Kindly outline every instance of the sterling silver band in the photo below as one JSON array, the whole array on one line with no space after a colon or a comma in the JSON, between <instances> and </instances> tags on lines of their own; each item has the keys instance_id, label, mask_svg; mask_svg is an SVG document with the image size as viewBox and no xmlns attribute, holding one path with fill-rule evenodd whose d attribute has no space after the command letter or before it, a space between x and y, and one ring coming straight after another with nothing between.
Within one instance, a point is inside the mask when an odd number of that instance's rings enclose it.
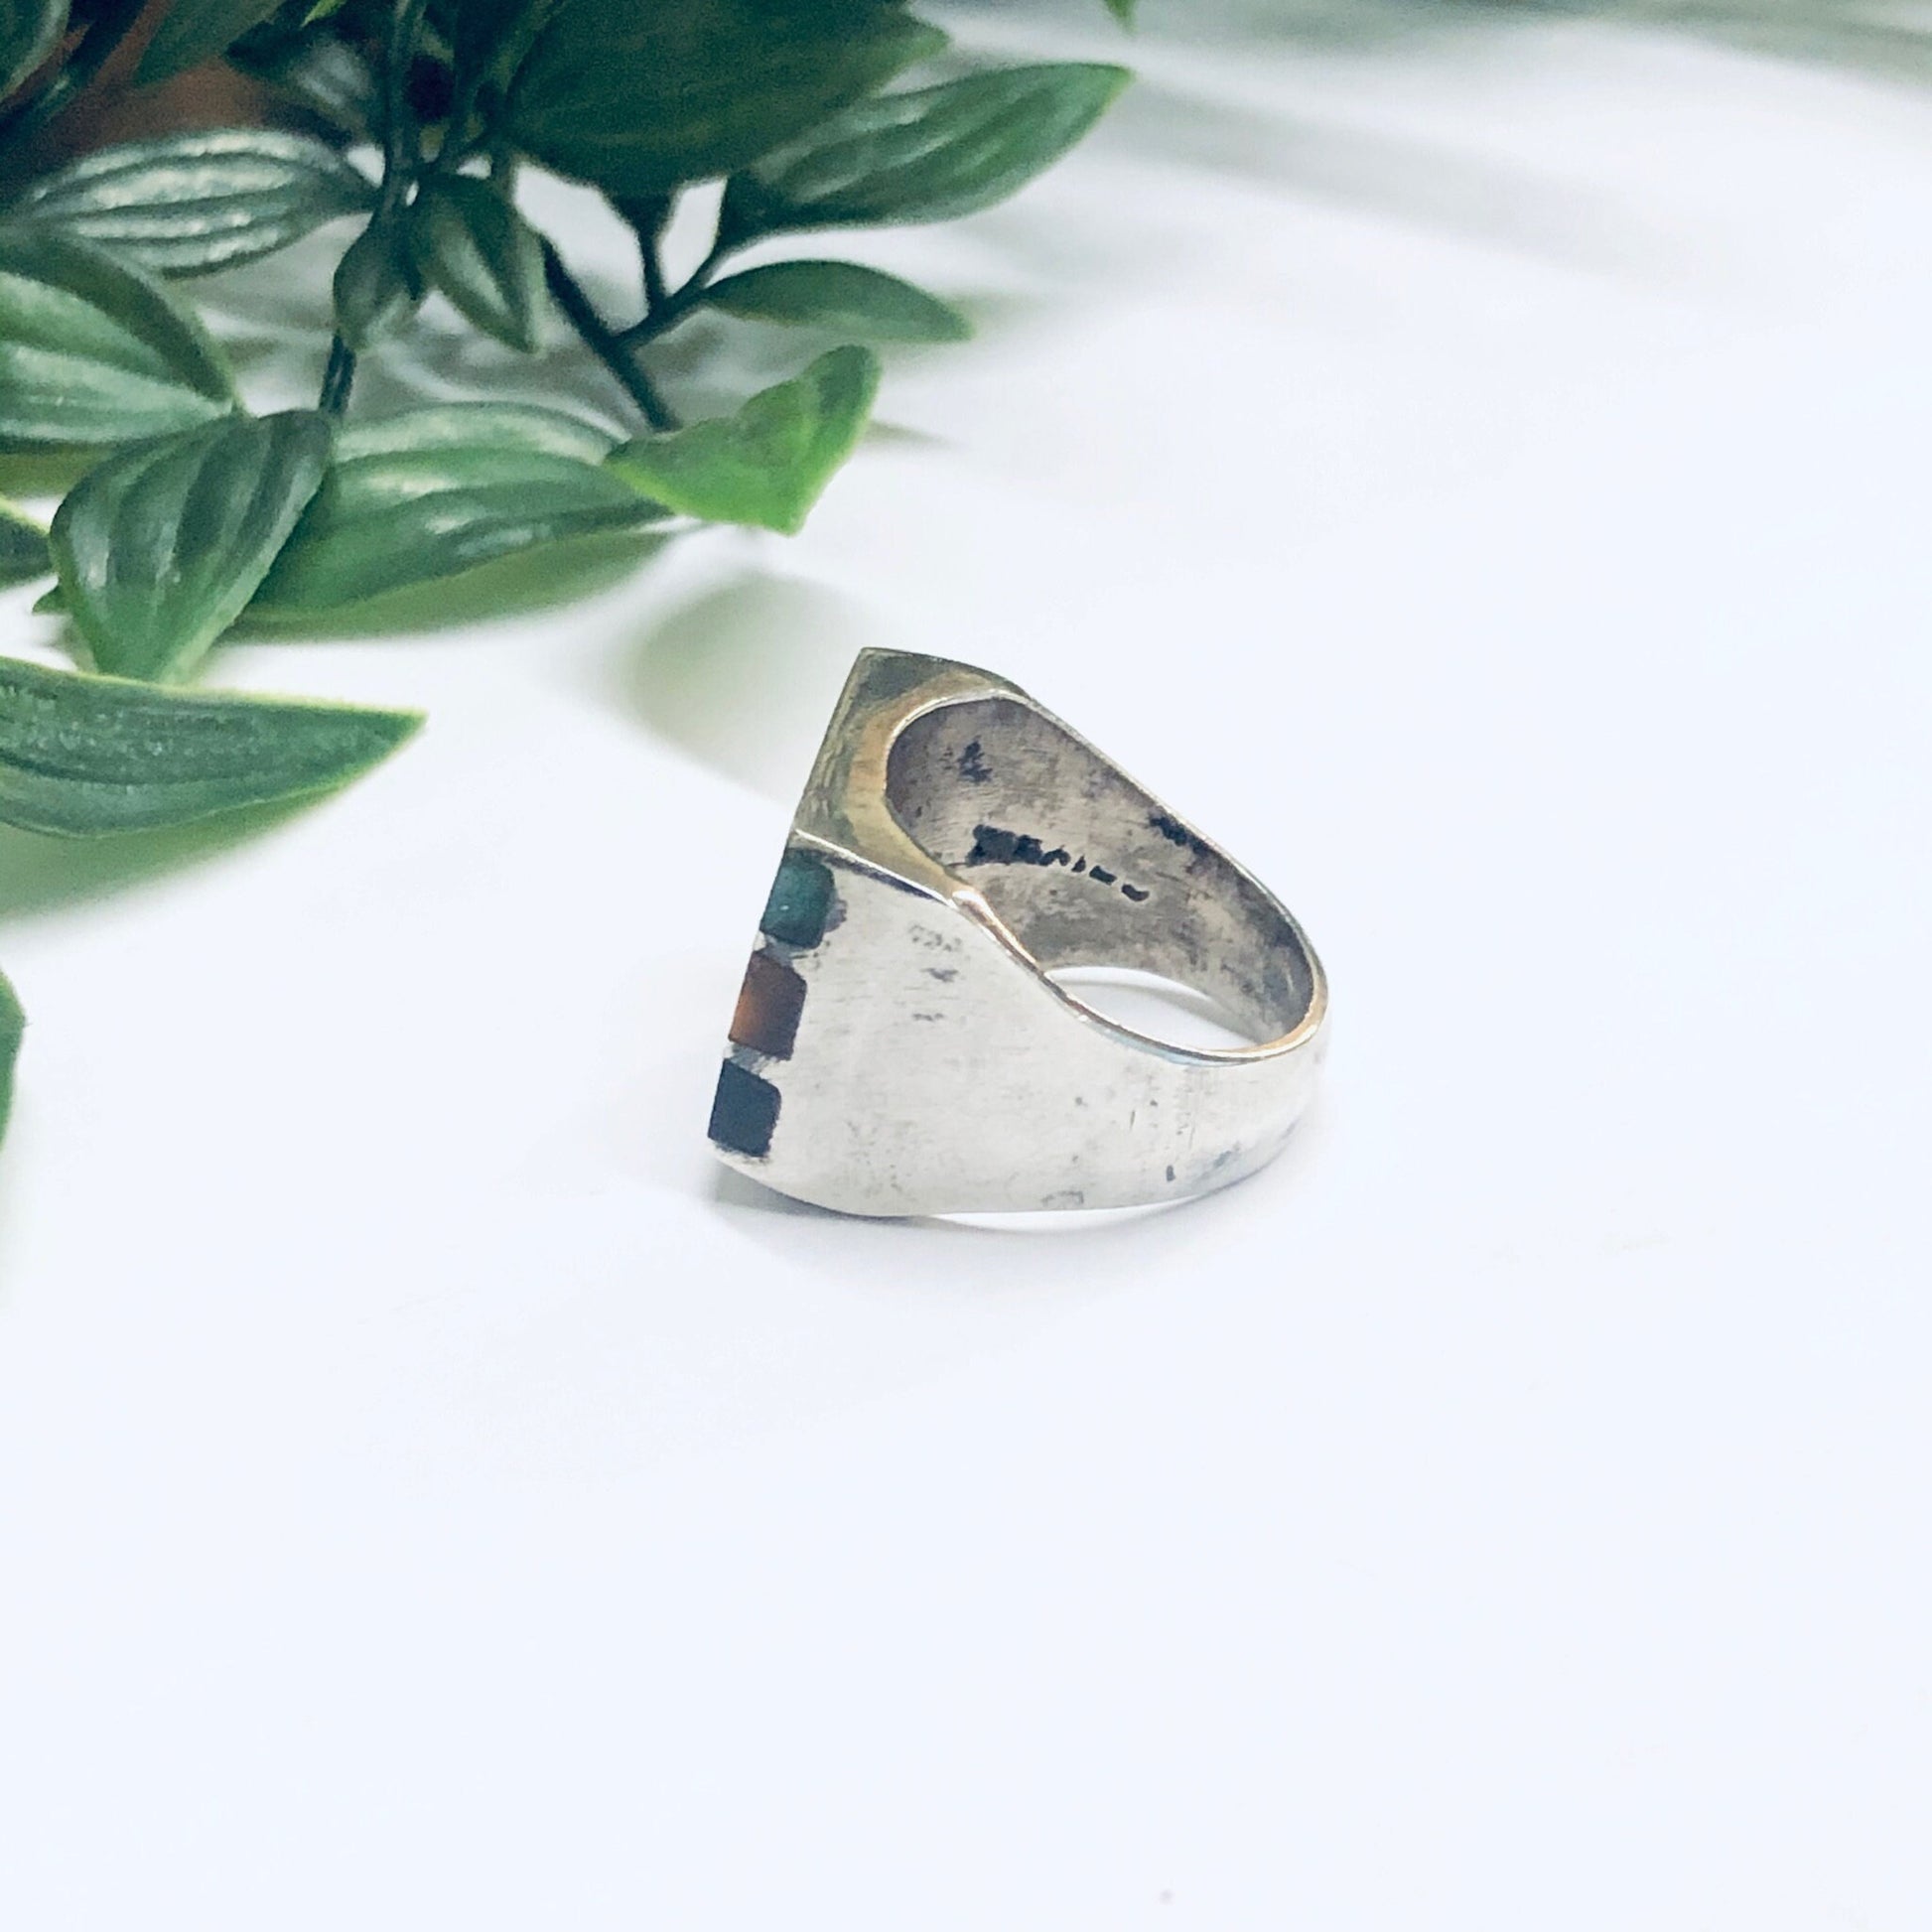
<instances>
[{"instance_id":1,"label":"sterling silver band","mask_svg":"<svg viewBox=\"0 0 1932 1932\"><path fill-rule=\"evenodd\" d=\"M797 813L740 999L713 1110L710 1138L723 1161L785 1194L835 1210L873 1216L1136 1205L1196 1195L1250 1174L1277 1155L1310 1097L1321 1048L1327 997L1321 967L1293 917L1260 883L1018 688L985 672L937 658L869 650L859 658L836 709ZM1047 975L1103 964L1152 972L1206 994L1256 1045L1193 1049L1154 1039L1100 1014Z\"/></svg>"}]
</instances>

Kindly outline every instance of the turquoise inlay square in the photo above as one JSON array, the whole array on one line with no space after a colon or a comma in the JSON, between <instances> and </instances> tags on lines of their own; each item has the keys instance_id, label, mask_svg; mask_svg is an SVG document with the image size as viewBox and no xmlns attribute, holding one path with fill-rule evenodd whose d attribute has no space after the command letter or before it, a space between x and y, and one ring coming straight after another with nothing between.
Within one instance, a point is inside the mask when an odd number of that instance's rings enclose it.
<instances>
[{"instance_id":1,"label":"turquoise inlay square","mask_svg":"<svg viewBox=\"0 0 1932 1932\"><path fill-rule=\"evenodd\" d=\"M834 906L834 883L830 867L803 852L788 851L776 874L760 923L761 929L768 937L802 950L816 946L823 939Z\"/></svg>"}]
</instances>

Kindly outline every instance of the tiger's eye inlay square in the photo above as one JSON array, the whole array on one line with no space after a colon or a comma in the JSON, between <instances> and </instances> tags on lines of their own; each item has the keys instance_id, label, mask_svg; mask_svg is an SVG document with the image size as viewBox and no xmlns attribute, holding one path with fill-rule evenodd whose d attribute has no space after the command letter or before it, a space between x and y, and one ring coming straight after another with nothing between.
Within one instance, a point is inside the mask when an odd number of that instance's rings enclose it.
<instances>
[{"instance_id":1,"label":"tiger's eye inlay square","mask_svg":"<svg viewBox=\"0 0 1932 1932\"><path fill-rule=\"evenodd\" d=\"M733 1043L774 1058L789 1058L794 1046L806 992L805 982L795 970L771 953L759 951L751 956L729 1033Z\"/></svg>"}]
</instances>

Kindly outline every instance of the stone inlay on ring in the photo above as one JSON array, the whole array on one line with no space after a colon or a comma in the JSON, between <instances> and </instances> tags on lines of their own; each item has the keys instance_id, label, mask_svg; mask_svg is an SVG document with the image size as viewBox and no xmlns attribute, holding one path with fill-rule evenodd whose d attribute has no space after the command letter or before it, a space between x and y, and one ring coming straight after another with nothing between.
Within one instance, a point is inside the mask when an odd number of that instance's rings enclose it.
<instances>
[{"instance_id":1,"label":"stone inlay on ring","mask_svg":"<svg viewBox=\"0 0 1932 1932\"><path fill-rule=\"evenodd\" d=\"M722 1065L710 1120L709 1136L713 1143L755 1160L767 1155L781 1105L777 1087L730 1059Z\"/></svg>"},{"instance_id":2,"label":"stone inlay on ring","mask_svg":"<svg viewBox=\"0 0 1932 1932\"><path fill-rule=\"evenodd\" d=\"M834 886L830 868L806 853L788 852L778 868L760 923L760 930L768 937L802 950L813 948L823 939L834 909Z\"/></svg>"},{"instance_id":3,"label":"stone inlay on ring","mask_svg":"<svg viewBox=\"0 0 1932 1932\"><path fill-rule=\"evenodd\" d=\"M838 914L832 869L811 854L789 849L778 867L759 925L765 943L751 955L727 1038L736 1052L721 1068L708 1134L715 1145L755 1160L766 1156L782 1103L779 1087L754 1064L788 1059L794 1049L807 992L806 983L786 955L808 952L820 944Z\"/></svg>"},{"instance_id":4,"label":"stone inlay on ring","mask_svg":"<svg viewBox=\"0 0 1932 1932\"><path fill-rule=\"evenodd\" d=\"M782 1059L790 1056L795 1041L806 990L804 981L794 969L771 952L761 950L751 955L729 1035L732 1042L768 1057Z\"/></svg>"}]
</instances>

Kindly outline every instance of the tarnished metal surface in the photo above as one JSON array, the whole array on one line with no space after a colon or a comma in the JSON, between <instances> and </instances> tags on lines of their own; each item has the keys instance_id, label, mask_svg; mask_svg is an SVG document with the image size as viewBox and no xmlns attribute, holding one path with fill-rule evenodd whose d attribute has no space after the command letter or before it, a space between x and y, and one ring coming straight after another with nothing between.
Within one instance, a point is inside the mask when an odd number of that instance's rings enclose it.
<instances>
[{"instance_id":1,"label":"tarnished metal surface","mask_svg":"<svg viewBox=\"0 0 1932 1932\"><path fill-rule=\"evenodd\" d=\"M1252 876L1010 682L943 659L868 651L856 663L800 804L734 1024L711 1129L721 1159L784 1193L837 1210L872 1216L1134 1205L1194 1195L1243 1177L1277 1155L1311 1094L1327 1000L1321 968L1292 915ZM1222 1049L1182 1047L1145 1035L1097 1012L1047 975L1100 964L1147 970L1207 994L1256 1044Z\"/></svg>"}]
</instances>

